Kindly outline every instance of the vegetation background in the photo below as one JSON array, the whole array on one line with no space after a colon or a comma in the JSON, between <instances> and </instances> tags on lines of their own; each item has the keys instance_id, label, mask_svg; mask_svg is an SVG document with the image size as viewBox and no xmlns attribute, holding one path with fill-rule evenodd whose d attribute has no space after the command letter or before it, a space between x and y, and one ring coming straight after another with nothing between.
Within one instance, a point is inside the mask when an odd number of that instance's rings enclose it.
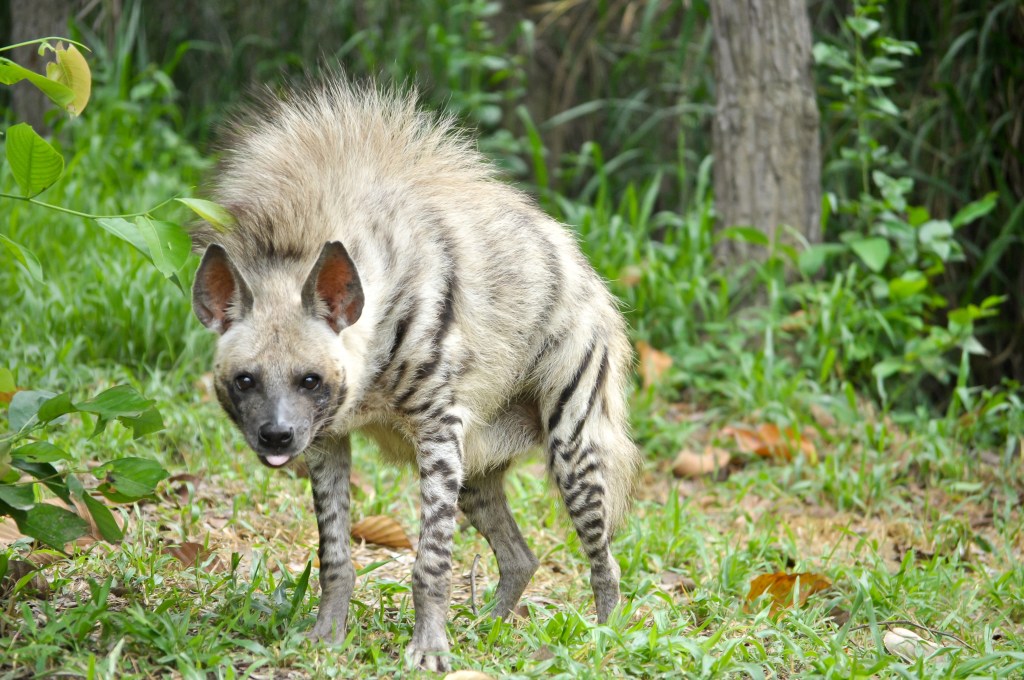
<instances>
[{"instance_id":1,"label":"vegetation background","mask_svg":"<svg viewBox=\"0 0 1024 680\"><path fill-rule=\"evenodd\" d=\"M93 214L127 214L198 192L216 157L216 130L253 85L293 82L335 65L354 76L417 84L427 107L453 111L479 135L480 147L551 213L576 229L589 257L623 302L639 352L633 426L649 460L635 516L616 541L627 602L610 626L594 626L584 561L535 464L510 479L510 498L543 565L518 617L504 624L475 616L497 579L487 546L469 529L457 537L453 665L501 676L1012 677L1024 668L1024 561L1022 555L1024 311L1024 8L1015 0L946 0L928 9L904 0L808 2L821 133L822 241L785 241L717 219L711 142L716 96L711 8L707 0L381 2L286 0L155 3L132 0L20 3L0 2L2 44L46 36L20 33L29 11L50 12L60 31L92 49L93 95L85 114L72 120L51 109L38 122L65 157L65 176L43 196L50 203ZM408 548L361 545L353 629L343 650L312 647L301 638L315 609L315 526L302 473L262 471L212 399L206 379L213 341L192 317L188 298L141 254L90 220L2 198L0 233L38 254L41 280L9 256L0 269L0 360L15 383L0 390L70 392L77 403L116 384L129 384L160 409L164 430L139 439L120 424L92 437L100 416L85 409L30 435L68 454L48 461L57 476L81 478L93 503L110 477L95 465L127 456L155 460L172 475L142 501L113 505L125 539L112 544L96 525L64 553L37 544L5 522L0 671L8 677L60 674L91 677L228 677L385 676L397 673L412 624ZM414 536L416 511L412 473L381 468L364 443L354 486L356 518L382 516ZM3 128L35 115L20 108L21 84L3 91ZM9 486L32 489L34 503L52 497L36 467ZM742 262L721 260L723 241L743 242L754 255ZM905 647L892 643L893 621L922 637ZM781 584L760 600L753 581L769 574ZM167 205L160 219L187 222L186 209ZM2 166L0 192L18 193L8 167Z\"/></svg>"}]
</instances>

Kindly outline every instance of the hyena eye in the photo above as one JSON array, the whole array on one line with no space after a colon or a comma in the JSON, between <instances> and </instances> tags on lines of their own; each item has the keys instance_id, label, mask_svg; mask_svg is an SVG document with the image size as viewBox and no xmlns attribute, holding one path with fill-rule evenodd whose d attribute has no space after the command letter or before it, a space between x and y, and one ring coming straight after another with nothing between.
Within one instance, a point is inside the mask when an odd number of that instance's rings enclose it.
<instances>
[{"instance_id":1,"label":"hyena eye","mask_svg":"<svg viewBox=\"0 0 1024 680\"><path fill-rule=\"evenodd\" d=\"M300 381L300 386L305 389L310 390L314 390L321 385L321 377L315 374L306 374Z\"/></svg>"},{"instance_id":2,"label":"hyena eye","mask_svg":"<svg viewBox=\"0 0 1024 680\"><path fill-rule=\"evenodd\" d=\"M240 391L246 391L253 388L255 385L255 379L250 373L241 373L235 377L234 382L236 388Z\"/></svg>"}]
</instances>

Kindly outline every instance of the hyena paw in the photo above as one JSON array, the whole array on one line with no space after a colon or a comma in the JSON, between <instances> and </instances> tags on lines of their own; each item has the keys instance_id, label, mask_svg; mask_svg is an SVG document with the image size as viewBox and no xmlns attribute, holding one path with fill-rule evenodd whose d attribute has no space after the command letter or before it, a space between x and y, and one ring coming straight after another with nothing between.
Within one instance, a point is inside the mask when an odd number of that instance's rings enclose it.
<instances>
[{"instance_id":1,"label":"hyena paw","mask_svg":"<svg viewBox=\"0 0 1024 680\"><path fill-rule=\"evenodd\" d=\"M346 636L346 627L344 621L340 621L326 617L318 617L317 621L313 628L305 634L307 639L314 642L321 642L337 644L343 642Z\"/></svg>"},{"instance_id":2,"label":"hyena paw","mask_svg":"<svg viewBox=\"0 0 1024 680\"><path fill-rule=\"evenodd\" d=\"M420 669L435 672L448 672L452 669L448 656L449 648L446 640L442 639L442 644L423 645L414 640L408 646L405 653L406 665L409 670Z\"/></svg>"}]
</instances>

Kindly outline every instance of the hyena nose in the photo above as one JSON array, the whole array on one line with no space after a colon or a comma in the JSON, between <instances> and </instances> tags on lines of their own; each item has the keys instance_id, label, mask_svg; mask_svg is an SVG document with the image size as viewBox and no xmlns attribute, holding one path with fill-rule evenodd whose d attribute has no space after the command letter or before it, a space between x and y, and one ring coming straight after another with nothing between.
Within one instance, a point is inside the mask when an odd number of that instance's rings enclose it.
<instances>
[{"instance_id":1,"label":"hyena nose","mask_svg":"<svg viewBox=\"0 0 1024 680\"><path fill-rule=\"evenodd\" d=\"M294 430L293 428L273 423L266 423L259 428L258 435L260 443L265 446L271 448L283 448L288 446L293 441Z\"/></svg>"}]
</instances>

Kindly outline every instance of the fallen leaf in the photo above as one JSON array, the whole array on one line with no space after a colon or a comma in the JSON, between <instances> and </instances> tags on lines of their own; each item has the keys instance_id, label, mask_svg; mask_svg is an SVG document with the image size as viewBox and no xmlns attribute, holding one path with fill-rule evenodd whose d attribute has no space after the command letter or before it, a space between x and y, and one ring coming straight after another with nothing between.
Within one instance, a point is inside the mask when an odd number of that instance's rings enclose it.
<instances>
[{"instance_id":1,"label":"fallen leaf","mask_svg":"<svg viewBox=\"0 0 1024 680\"><path fill-rule=\"evenodd\" d=\"M793 593L795 584L799 581L797 602L798 606L803 606L810 595L828 588L833 584L823 575L812 573L790 573L778 572L758 576L752 580L747 600L752 603L767 592L772 601L771 614L776 614L783 609L792 606L794 602Z\"/></svg>"},{"instance_id":2,"label":"fallen leaf","mask_svg":"<svg viewBox=\"0 0 1024 680\"><path fill-rule=\"evenodd\" d=\"M221 572L226 570L225 563L217 556L207 563L208 558L214 553L196 542L186 542L181 544L166 546L160 551L164 554L170 555L187 567L203 568L207 570Z\"/></svg>"},{"instance_id":3,"label":"fallen leaf","mask_svg":"<svg viewBox=\"0 0 1024 680\"><path fill-rule=\"evenodd\" d=\"M883 644L888 652L910 662L915 661L920 656L929 656L939 650L937 645L921 637L912 631L899 627L894 627L886 632L883 637Z\"/></svg>"},{"instance_id":4,"label":"fallen leaf","mask_svg":"<svg viewBox=\"0 0 1024 680\"><path fill-rule=\"evenodd\" d=\"M619 281L623 286L631 288L637 285L641 282L643 275L643 270L640 266L634 265L627 265L620 270L619 277Z\"/></svg>"},{"instance_id":5,"label":"fallen leaf","mask_svg":"<svg viewBox=\"0 0 1024 680\"><path fill-rule=\"evenodd\" d=\"M663 572L661 576L661 584L665 590L673 590L677 589L684 593L688 593L697 589L697 584L692 578L676 572Z\"/></svg>"},{"instance_id":6,"label":"fallen leaf","mask_svg":"<svg viewBox=\"0 0 1024 680\"><path fill-rule=\"evenodd\" d=\"M786 332L791 332L805 329L809 327L809 321L805 310L797 310L780 321L779 329Z\"/></svg>"},{"instance_id":7,"label":"fallen leaf","mask_svg":"<svg viewBox=\"0 0 1024 680\"><path fill-rule=\"evenodd\" d=\"M675 477L679 478L690 477L696 477L722 470L727 467L731 459L730 453L723 449L706 445L704 452L699 454L687 449L680 450L672 464L672 471Z\"/></svg>"},{"instance_id":8,"label":"fallen leaf","mask_svg":"<svg viewBox=\"0 0 1024 680\"><path fill-rule=\"evenodd\" d=\"M802 452L811 464L817 464L818 458L815 444L792 427L786 429L784 433L773 423L764 423L755 428L727 426L720 431L720 435L733 437L740 452L751 453L762 457L790 461L794 452L798 450Z\"/></svg>"},{"instance_id":9,"label":"fallen leaf","mask_svg":"<svg viewBox=\"0 0 1024 680\"><path fill-rule=\"evenodd\" d=\"M443 680L496 680L491 676L479 671L471 670L460 670L447 674Z\"/></svg>"},{"instance_id":10,"label":"fallen leaf","mask_svg":"<svg viewBox=\"0 0 1024 680\"><path fill-rule=\"evenodd\" d=\"M654 348L645 341L637 341L636 346L639 357L639 369L644 389L648 388L659 381L673 364L672 358L667 354Z\"/></svg>"},{"instance_id":11,"label":"fallen leaf","mask_svg":"<svg viewBox=\"0 0 1024 680\"><path fill-rule=\"evenodd\" d=\"M398 548L412 548L411 541L402 527L392 518L382 515L366 517L351 526L351 537L370 543L387 547Z\"/></svg>"}]
</instances>

